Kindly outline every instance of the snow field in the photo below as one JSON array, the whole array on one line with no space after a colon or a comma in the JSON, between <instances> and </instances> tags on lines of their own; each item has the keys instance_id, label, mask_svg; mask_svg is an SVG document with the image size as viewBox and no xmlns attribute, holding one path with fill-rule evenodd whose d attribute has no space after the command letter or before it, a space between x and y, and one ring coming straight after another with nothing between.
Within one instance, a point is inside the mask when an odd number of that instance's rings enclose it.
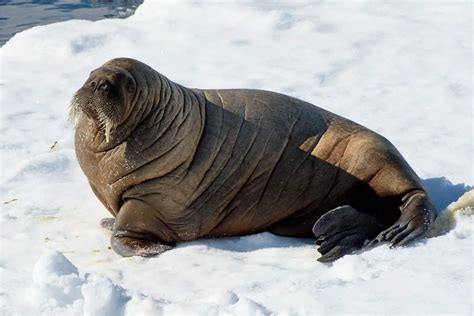
<instances>
[{"instance_id":1,"label":"snow field","mask_svg":"<svg viewBox=\"0 0 474 316\"><path fill-rule=\"evenodd\" d=\"M472 27L472 5L468 2L430 2L414 1L387 3L361 2L255 2L147 1L127 20L71 21L33 28L16 35L0 49L0 252L0 315L114 315L159 314L239 315L372 314L429 314L470 315L473 311L473 193L467 193L442 216L431 238L421 240L406 248L390 249L386 246L344 257L330 265L319 264L312 240L282 238L266 233L249 236L186 242L156 258L120 258L109 249L109 234L98 226L99 220L109 215L90 190L75 158L72 127L67 121L68 105L74 92L82 85L91 70L112 58L122 56L139 59L184 86L204 88L251 88L273 90L303 99L365 125L390 139L421 177L430 183L429 188L441 209L456 200L474 184L472 173Z\"/></svg>"}]
</instances>

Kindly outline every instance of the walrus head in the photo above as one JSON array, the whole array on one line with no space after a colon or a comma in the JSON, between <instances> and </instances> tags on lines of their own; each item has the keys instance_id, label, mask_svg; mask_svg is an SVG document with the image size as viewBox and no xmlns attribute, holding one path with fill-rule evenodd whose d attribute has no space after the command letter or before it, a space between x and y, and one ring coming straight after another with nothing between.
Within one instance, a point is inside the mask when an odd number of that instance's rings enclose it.
<instances>
[{"instance_id":1,"label":"walrus head","mask_svg":"<svg viewBox=\"0 0 474 316\"><path fill-rule=\"evenodd\" d=\"M70 107L69 116L71 121L76 125L78 120L84 115L88 116L105 135L105 142L109 142L111 130L115 128L125 121L132 108L133 98L136 93L137 85L137 80L130 70L134 65L134 60L128 59L117 59L109 62L91 72L89 77L80 89L75 93Z\"/></svg>"},{"instance_id":2,"label":"walrus head","mask_svg":"<svg viewBox=\"0 0 474 316\"><path fill-rule=\"evenodd\" d=\"M128 153L137 152L145 148L150 148L154 146L153 154L158 154L162 151L170 150L185 138L194 145L188 145L189 150L193 150L202 131L205 117L204 110L205 101L202 95L175 83L142 62L129 58L114 58L92 71L83 85L73 96L69 111L69 119L74 124L76 148L81 147L87 147L93 152L101 153L113 149L122 144ZM181 155L187 150L181 149ZM154 142L159 138L161 142Z\"/></svg>"}]
</instances>

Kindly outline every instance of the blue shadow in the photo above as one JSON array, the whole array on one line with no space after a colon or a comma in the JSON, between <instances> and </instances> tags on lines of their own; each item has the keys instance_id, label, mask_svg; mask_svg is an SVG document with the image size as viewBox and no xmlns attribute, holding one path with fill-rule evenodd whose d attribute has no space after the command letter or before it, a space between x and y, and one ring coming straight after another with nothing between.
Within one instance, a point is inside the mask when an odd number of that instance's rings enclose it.
<instances>
[{"instance_id":1,"label":"blue shadow","mask_svg":"<svg viewBox=\"0 0 474 316\"><path fill-rule=\"evenodd\" d=\"M474 187L463 184L454 184L444 177L440 177L438 178L430 178L422 180L435 206L440 213L443 210L451 203L455 201L466 192L472 190Z\"/></svg>"}]
</instances>

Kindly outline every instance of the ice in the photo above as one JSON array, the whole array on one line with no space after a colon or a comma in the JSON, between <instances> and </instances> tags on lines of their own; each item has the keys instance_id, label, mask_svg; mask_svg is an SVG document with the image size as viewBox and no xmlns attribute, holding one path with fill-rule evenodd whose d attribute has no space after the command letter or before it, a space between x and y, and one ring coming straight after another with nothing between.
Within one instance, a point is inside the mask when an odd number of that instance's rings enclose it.
<instances>
[{"instance_id":1,"label":"ice","mask_svg":"<svg viewBox=\"0 0 474 316\"><path fill-rule=\"evenodd\" d=\"M166 315L175 314L214 315L401 314L448 314L471 315L473 308L473 228L472 71L472 5L467 2L345 2L333 1L264 2L255 0L240 2L179 1L146 1L131 18L120 20L111 19L94 22L76 20L33 28L17 34L0 49L0 250L0 315ZM86 79L90 71L112 58L121 56L135 58L147 63L172 80L189 87L210 88L252 88L272 90L298 97L358 122L384 135L395 145L423 180L438 209L442 212L430 238L424 238L405 248L391 249L386 245L344 257L332 264L320 264L312 240L284 238L265 233L255 235L179 243L176 248L155 258L120 258L110 248L110 234L99 226L100 218L110 216L91 191L75 159L72 126L67 120L68 106L74 93Z\"/></svg>"}]
</instances>

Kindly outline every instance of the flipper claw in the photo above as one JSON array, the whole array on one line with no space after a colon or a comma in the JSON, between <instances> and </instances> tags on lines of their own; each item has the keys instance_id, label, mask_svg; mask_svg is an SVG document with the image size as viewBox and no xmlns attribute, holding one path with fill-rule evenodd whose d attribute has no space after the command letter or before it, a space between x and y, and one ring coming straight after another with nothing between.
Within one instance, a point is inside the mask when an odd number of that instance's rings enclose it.
<instances>
[{"instance_id":1,"label":"flipper claw","mask_svg":"<svg viewBox=\"0 0 474 316\"><path fill-rule=\"evenodd\" d=\"M423 191L416 190L405 195L402 199L402 205L400 206L401 214L400 218L390 227L382 232L365 247L368 248L372 247L378 243L385 241L389 242L392 248L406 245L410 242L422 236L431 225L436 217L436 212L434 208Z\"/></svg>"}]
</instances>

